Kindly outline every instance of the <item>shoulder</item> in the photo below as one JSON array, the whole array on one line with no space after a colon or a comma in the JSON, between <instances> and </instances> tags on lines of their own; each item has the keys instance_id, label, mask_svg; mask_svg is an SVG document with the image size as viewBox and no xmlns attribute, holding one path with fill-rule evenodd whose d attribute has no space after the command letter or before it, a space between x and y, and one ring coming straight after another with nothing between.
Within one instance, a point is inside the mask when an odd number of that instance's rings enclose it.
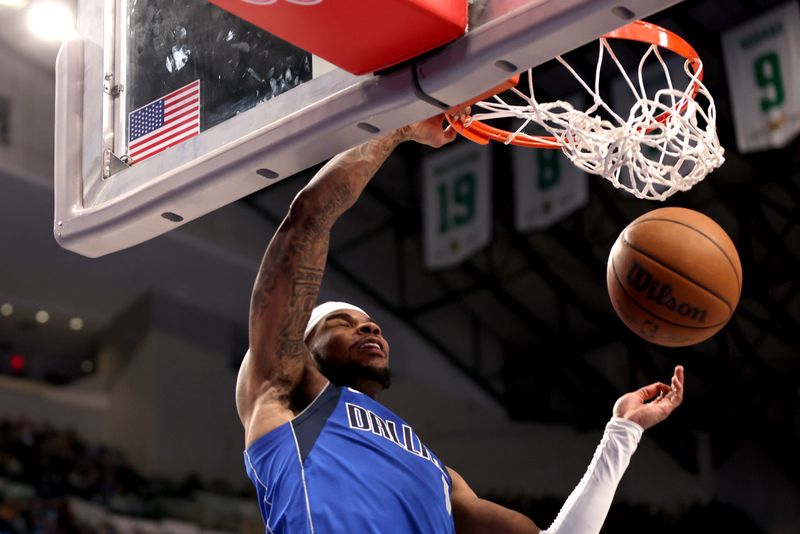
<instances>
[{"instance_id":1,"label":"shoulder","mask_svg":"<svg viewBox=\"0 0 800 534\"><path fill-rule=\"evenodd\" d=\"M236 389L236 408L245 431L245 441L248 445L263 435L291 420L304 411L318 397L328 382L316 369L310 366L302 373L303 379L296 383L289 383L280 380L280 375L276 375L271 379L258 379L247 371L249 351L238 374Z\"/></svg>"},{"instance_id":2,"label":"shoulder","mask_svg":"<svg viewBox=\"0 0 800 534\"><path fill-rule=\"evenodd\" d=\"M476 494L459 473L457 473L454 469L447 467L448 474L450 475L452 483L452 497L453 501L459 500L459 501L478 498Z\"/></svg>"}]
</instances>

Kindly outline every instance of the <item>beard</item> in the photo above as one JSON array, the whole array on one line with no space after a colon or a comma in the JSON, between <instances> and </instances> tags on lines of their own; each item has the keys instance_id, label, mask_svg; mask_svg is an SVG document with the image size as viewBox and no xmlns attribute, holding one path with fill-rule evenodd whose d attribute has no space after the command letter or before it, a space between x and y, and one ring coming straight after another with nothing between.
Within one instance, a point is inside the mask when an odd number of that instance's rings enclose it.
<instances>
[{"instance_id":1,"label":"beard","mask_svg":"<svg viewBox=\"0 0 800 534\"><path fill-rule=\"evenodd\" d=\"M391 384L391 370L387 367L377 368L360 364L356 362L335 363L322 361L315 357L318 366L323 375L335 385L341 387L351 387L357 390L357 385L359 381L369 380L375 382L384 390L389 388Z\"/></svg>"}]
</instances>

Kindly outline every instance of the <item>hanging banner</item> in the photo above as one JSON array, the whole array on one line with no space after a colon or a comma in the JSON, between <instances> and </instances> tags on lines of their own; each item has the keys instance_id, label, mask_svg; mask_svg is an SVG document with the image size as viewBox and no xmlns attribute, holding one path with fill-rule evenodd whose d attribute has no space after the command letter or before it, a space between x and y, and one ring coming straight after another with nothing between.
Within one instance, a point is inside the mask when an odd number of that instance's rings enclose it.
<instances>
[{"instance_id":1,"label":"hanging banner","mask_svg":"<svg viewBox=\"0 0 800 534\"><path fill-rule=\"evenodd\" d=\"M731 97L738 148L740 152L749 152L786 146L800 131L800 8L796 2L790 2L723 33L722 38L724 57Z\"/></svg>"},{"instance_id":2,"label":"hanging banner","mask_svg":"<svg viewBox=\"0 0 800 534\"><path fill-rule=\"evenodd\" d=\"M425 261L426 266L431 269L445 268L455 266L487 244L491 238L491 152L489 147L470 143L462 143L438 149L423 160Z\"/></svg>"},{"instance_id":3,"label":"hanging banner","mask_svg":"<svg viewBox=\"0 0 800 534\"><path fill-rule=\"evenodd\" d=\"M546 228L588 204L588 175L571 163L560 150L542 150L512 147L512 166L514 177L515 217L515 226L518 231L531 231Z\"/></svg>"}]
</instances>

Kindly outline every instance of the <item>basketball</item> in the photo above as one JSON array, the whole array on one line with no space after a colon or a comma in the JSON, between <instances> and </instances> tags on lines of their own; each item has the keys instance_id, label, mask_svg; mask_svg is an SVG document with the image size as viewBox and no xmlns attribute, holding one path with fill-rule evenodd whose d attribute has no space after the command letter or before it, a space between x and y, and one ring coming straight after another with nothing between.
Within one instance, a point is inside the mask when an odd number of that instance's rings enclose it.
<instances>
[{"instance_id":1,"label":"basketball","mask_svg":"<svg viewBox=\"0 0 800 534\"><path fill-rule=\"evenodd\" d=\"M719 331L730 319L738 303L742 285L742 271L739 256L731 239L715 221L703 214L689 209L670 207L651 211L633 221L622 231L611 250L607 265L607 283L610 299L618 316L631 330L649 342L664 346L675 347L692 345L706 340Z\"/></svg>"}]
</instances>

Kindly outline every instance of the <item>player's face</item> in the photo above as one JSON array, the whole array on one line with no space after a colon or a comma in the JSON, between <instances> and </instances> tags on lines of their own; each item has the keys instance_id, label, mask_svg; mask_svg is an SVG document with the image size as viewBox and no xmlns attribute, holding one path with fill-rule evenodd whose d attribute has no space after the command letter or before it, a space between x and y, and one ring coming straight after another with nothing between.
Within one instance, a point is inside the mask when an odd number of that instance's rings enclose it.
<instances>
[{"instance_id":1,"label":"player's face","mask_svg":"<svg viewBox=\"0 0 800 534\"><path fill-rule=\"evenodd\" d=\"M353 387L367 393L364 389L377 390L388 388L390 384L389 361L389 343L383 338L381 328L366 315L354 310L340 310L327 315L317 326L308 341L309 348L323 374L335 384Z\"/></svg>"}]
</instances>

